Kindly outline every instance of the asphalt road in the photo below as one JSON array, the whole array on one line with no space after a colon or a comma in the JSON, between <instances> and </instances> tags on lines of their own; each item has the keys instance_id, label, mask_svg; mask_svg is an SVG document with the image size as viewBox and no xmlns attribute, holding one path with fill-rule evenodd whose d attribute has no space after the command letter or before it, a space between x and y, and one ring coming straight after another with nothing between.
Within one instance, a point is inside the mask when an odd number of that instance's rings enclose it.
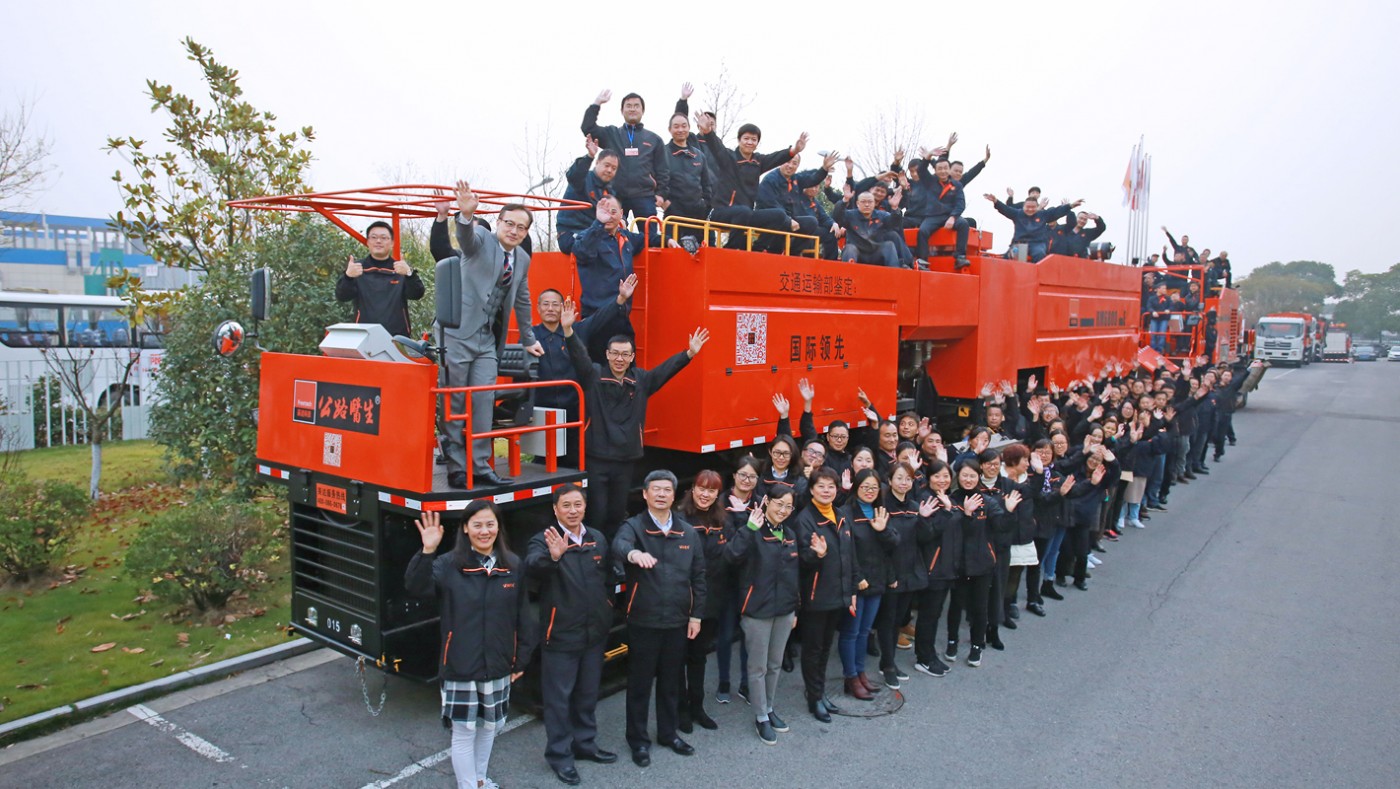
<instances>
[{"instance_id":1,"label":"asphalt road","mask_svg":"<svg viewBox=\"0 0 1400 789\"><path fill-rule=\"evenodd\" d=\"M904 684L905 705L892 716L819 724L806 715L796 674L783 676L778 707L793 728L772 748L755 739L745 704L708 705L723 727L688 737L699 753L687 759L659 749L645 771L626 761L621 696L606 699L599 710L603 746L624 754L616 766L579 765L586 785L611 787L767 785L777 787L941 785L1033 786L1306 786L1393 787L1400 784L1400 611L1392 593L1398 579L1395 451L1400 447L1400 364L1382 362L1271 371L1235 422L1240 441L1208 477L1172 493L1171 510L1111 546L1086 593L1070 589L1044 620L1023 615L1021 629L1004 634L1007 652L990 652L979 670L960 664L942 680L918 675ZM11 787L445 787L453 784L434 688L393 680L382 715L368 714L352 662L322 652L159 701L0 752L0 785ZM491 775L505 788L560 786L544 763L542 724L529 720L497 740ZM370 674L370 693L377 699L381 679Z\"/></svg>"}]
</instances>

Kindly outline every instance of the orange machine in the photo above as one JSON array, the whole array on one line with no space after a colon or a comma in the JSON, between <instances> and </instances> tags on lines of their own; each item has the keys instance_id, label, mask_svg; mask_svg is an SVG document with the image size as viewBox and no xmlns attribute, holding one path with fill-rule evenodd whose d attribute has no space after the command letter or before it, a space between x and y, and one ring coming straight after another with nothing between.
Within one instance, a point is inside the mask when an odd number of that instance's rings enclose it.
<instances>
[{"instance_id":1,"label":"orange machine","mask_svg":"<svg viewBox=\"0 0 1400 789\"><path fill-rule=\"evenodd\" d=\"M1199 309L1173 314L1169 330L1166 334L1168 352L1164 356L1172 370L1185 359L1212 358L1216 363L1223 362L1234 363L1249 356L1239 294L1236 289L1220 287L1213 290L1203 287L1200 291L1206 295ZM1169 286L1194 281L1204 284L1205 267L1196 265L1162 267L1148 270L1160 272L1167 278ZM1142 348L1150 348L1147 315L1142 315L1140 323L1140 344ZM1214 320L1214 348L1210 347L1212 319Z\"/></svg>"},{"instance_id":2,"label":"orange machine","mask_svg":"<svg viewBox=\"0 0 1400 789\"><path fill-rule=\"evenodd\" d=\"M642 468L665 466L685 476L700 468L731 469L737 454L754 451L774 435L773 393L795 394L799 377L809 379L818 391L816 425L822 431L835 419L866 425L854 393L864 388L884 414L915 407L951 434L989 388L1007 383L1021 387L1031 374L1053 388L1125 373L1137 364L1140 270L1101 262L1053 255L1034 265L990 256L991 234L974 233L970 268L954 272L951 230L934 233L931 270L922 272L704 246L694 256L680 248L648 248L633 261L639 280L631 314L641 367L652 367L683 348L695 327L708 327L712 337L703 351L650 401ZM262 361L258 465L263 477L288 484L293 538L293 625L312 638L402 674L430 678L437 631L430 606L404 595L401 574L419 539L411 519L423 509L458 510L474 499L489 498L518 512L510 518L517 546L548 515L548 493L562 482L587 481L584 470L557 467L552 447L536 463L522 462L518 440L531 427L495 431L509 441L512 479L507 486L451 490L433 459L435 409L448 390L439 387L433 366L270 353ZM353 232L345 217L428 218L447 187L411 185L239 201L237 207L314 212ZM550 286L568 295L580 293L573 259L556 252L534 254L529 274L534 294ZM470 424L462 415L449 415L455 430ZM679 224L668 219L659 228L664 238ZM492 193L496 206L518 197Z\"/></svg>"}]
</instances>

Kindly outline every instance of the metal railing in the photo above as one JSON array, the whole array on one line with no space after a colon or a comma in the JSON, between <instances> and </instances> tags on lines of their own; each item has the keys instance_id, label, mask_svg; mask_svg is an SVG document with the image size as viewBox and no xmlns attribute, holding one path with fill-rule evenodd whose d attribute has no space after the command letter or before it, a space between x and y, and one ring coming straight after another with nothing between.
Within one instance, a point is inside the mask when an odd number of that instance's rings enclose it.
<instances>
[{"instance_id":1,"label":"metal railing","mask_svg":"<svg viewBox=\"0 0 1400 789\"><path fill-rule=\"evenodd\" d=\"M653 237L650 231L653 222L659 226L658 238L665 240L678 240L680 236L679 229L686 228L701 231L701 246L711 246L707 243L712 234L724 233L727 241L729 234L742 231L745 235L745 251L752 251L756 238L761 235L784 237L783 254L792 255L793 242L800 240L810 245L798 255L818 259L820 251L820 237L789 231L772 230L684 217L647 217L642 230L645 242L649 248Z\"/></svg>"},{"instance_id":2,"label":"metal railing","mask_svg":"<svg viewBox=\"0 0 1400 789\"><path fill-rule=\"evenodd\" d=\"M558 455L555 430L579 428L577 454L580 472L584 470L584 394L579 383L567 380L500 383L488 385L463 387L434 387L431 391L442 398L444 418L447 422L463 422L464 445L468 456L465 465L467 489L474 488L474 464L471 459L472 440L489 440L494 444L495 438L506 438L508 442L508 459L510 476L517 477L521 474L521 459L520 436L544 431L545 452L544 463L546 472L553 474L558 470ZM477 392L510 391L524 389L558 387L569 386L576 390L579 400L579 418L573 421L556 422L557 415L549 410L545 415L545 424L496 429L474 434L471 426L472 412L472 394ZM453 414L450 397L455 393L464 395L465 413ZM494 463L494 450L490 457Z\"/></svg>"}]
</instances>

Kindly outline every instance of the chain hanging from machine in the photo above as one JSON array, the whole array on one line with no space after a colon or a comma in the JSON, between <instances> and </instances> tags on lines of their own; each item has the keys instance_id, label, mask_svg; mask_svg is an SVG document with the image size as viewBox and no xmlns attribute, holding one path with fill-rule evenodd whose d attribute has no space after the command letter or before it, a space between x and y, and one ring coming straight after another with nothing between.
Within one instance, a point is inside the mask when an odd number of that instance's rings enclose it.
<instances>
[{"instance_id":1,"label":"chain hanging from machine","mask_svg":"<svg viewBox=\"0 0 1400 789\"><path fill-rule=\"evenodd\" d=\"M365 670L366 659L361 655L356 662L356 672L359 678L361 687L363 700L367 710L372 717L377 717L381 714L387 699L387 689L389 682L389 678L387 674L383 676L383 682L377 707L370 701Z\"/></svg>"}]
</instances>

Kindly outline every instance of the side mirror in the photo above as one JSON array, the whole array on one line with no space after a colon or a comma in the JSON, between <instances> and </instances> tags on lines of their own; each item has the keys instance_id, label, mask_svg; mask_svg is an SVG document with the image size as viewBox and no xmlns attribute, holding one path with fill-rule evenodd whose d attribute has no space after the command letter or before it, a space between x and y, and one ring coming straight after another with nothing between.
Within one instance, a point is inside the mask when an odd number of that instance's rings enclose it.
<instances>
[{"instance_id":1,"label":"side mirror","mask_svg":"<svg viewBox=\"0 0 1400 789\"><path fill-rule=\"evenodd\" d=\"M443 328L458 328L461 324L462 287L461 278L461 262L459 257L455 256L437 261L435 269L435 320Z\"/></svg>"},{"instance_id":2,"label":"side mirror","mask_svg":"<svg viewBox=\"0 0 1400 789\"><path fill-rule=\"evenodd\" d=\"M252 320L256 322L268 320L270 313L271 281L271 270L265 267L256 269L252 273L250 279L250 297Z\"/></svg>"},{"instance_id":3,"label":"side mirror","mask_svg":"<svg viewBox=\"0 0 1400 789\"><path fill-rule=\"evenodd\" d=\"M215 352L223 357L230 357L240 349L246 335L245 331L241 324L233 320L226 320L217 327L213 335L212 340Z\"/></svg>"}]
</instances>

